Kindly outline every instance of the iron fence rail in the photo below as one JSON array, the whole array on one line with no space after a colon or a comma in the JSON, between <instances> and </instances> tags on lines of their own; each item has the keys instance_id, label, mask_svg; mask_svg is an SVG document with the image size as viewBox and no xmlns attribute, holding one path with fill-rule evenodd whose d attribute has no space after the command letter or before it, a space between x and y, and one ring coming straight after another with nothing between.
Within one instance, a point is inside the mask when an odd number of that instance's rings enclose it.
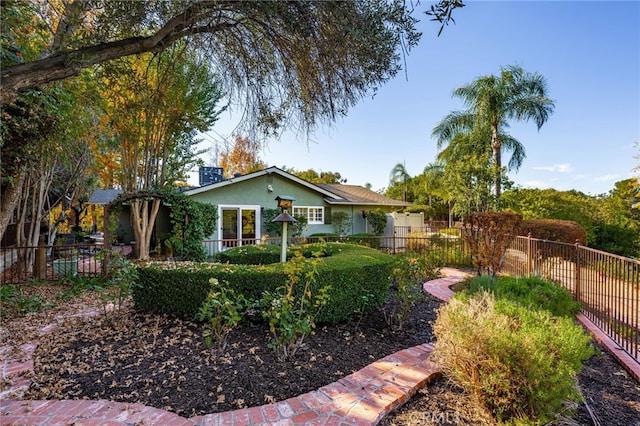
<instances>
[{"instance_id":1,"label":"iron fence rail","mask_svg":"<svg viewBox=\"0 0 640 426\"><path fill-rule=\"evenodd\" d=\"M64 277L82 276L87 277L103 275L103 265L104 247L100 244L92 244L71 244L65 245L13 247L0 249L0 285L19 284L34 280L54 281ZM132 245L115 245L109 248L111 252L126 255L132 254Z\"/></svg>"},{"instance_id":2,"label":"iron fence rail","mask_svg":"<svg viewBox=\"0 0 640 426\"><path fill-rule=\"evenodd\" d=\"M583 314L618 344L626 352L640 363L640 261L593 249L577 243L573 244L562 243L525 237L516 237L505 254L502 272L515 276L539 276L557 282L569 290L581 305Z\"/></svg>"}]
</instances>

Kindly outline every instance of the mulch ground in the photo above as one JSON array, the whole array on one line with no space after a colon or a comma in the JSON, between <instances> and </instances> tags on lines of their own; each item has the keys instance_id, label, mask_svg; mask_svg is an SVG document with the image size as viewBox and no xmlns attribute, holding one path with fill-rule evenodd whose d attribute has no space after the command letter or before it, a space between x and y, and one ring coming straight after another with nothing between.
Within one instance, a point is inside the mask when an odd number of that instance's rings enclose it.
<instances>
[{"instance_id":1,"label":"mulch ground","mask_svg":"<svg viewBox=\"0 0 640 426\"><path fill-rule=\"evenodd\" d=\"M312 335L308 336L292 361L280 362L273 350L267 347L270 337L268 330L262 323L247 324L229 334L227 348L220 354L205 345L200 324L164 316L144 315L128 310L108 316L80 321L62 328L42 340L34 356L34 378L25 399L105 399L123 402L136 402L174 412L187 417L271 403L314 390L350 374L391 353L432 340L430 323L435 320L438 301L428 299L412 310L410 322L401 330L394 330L386 326L382 312L376 311L358 321L334 326L319 326Z\"/></svg>"},{"instance_id":2,"label":"mulch ground","mask_svg":"<svg viewBox=\"0 0 640 426\"><path fill-rule=\"evenodd\" d=\"M39 338L41 343L34 356L35 369L32 385L24 399L101 399L139 403L168 410L186 417L270 403L308 392L335 381L393 352L432 340L431 326L440 303L434 299L428 298L413 309L409 320L402 331L387 328L382 313L377 311L351 323L332 326L321 326L308 338L292 362L279 362L273 350L267 347L270 332L260 323L247 323L230 334L225 352L218 354L205 346L200 324L161 316L142 315L128 309L91 319L61 320L55 332ZM586 401L578 406L576 415L565 417L556 424L591 425L595 416L604 425L640 425L640 387L610 355L603 352L587 361L578 379ZM491 424L491 420L471 403L467 395L442 377L421 391L397 412L386 417L381 424L390 425L461 424ZM41 312L22 319L3 320L3 340L20 340L17 334L55 317ZM65 308L57 307L53 312L63 312Z\"/></svg>"}]
</instances>

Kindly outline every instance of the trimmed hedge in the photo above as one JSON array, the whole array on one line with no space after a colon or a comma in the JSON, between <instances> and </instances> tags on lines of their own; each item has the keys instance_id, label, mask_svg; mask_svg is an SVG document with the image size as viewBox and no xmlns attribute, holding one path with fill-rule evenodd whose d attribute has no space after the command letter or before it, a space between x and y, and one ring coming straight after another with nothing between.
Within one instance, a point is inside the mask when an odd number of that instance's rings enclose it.
<instances>
[{"instance_id":1,"label":"trimmed hedge","mask_svg":"<svg viewBox=\"0 0 640 426\"><path fill-rule=\"evenodd\" d=\"M259 245L246 245L230 249L216 254L215 260L221 263L252 265L265 265L280 262L281 250L279 246L271 244L261 244Z\"/></svg>"},{"instance_id":2,"label":"trimmed hedge","mask_svg":"<svg viewBox=\"0 0 640 426\"><path fill-rule=\"evenodd\" d=\"M215 260L221 263L226 263L240 265L266 265L280 262L281 254L281 246L270 244L262 244L258 245L246 245L230 249L219 253L215 256ZM331 248L327 244L319 243L307 244L298 246L294 245L290 246L287 250L287 259L293 258L296 252L301 252L303 256L307 258L316 257L327 257L333 254Z\"/></svg>"},{"instance_id":3,"label":"trimmed hedge","mask_svg":"<svg viewBox=\"0 0 640 426\"><path fill-rule=\"evenodd\" d=\"M286 282L286 276L281 262L268 265L238 265L211 263L165 263L142 264L138 269L139 277L133 291L133 299L136 310L171 315L186 318L194 318L207 295L209 288L209 279L213 277L228 284L235 292L243 295L250 300L259 300L264 291L273 291ZM329 302L315 320L320 323L334 323L350 319L356 312L369 311L384 304L389 290L393 257L369 248L346 243L327 243L328 250L334 254L319 260L318 277L312 290L314 292L327 285L332 285Z\"/></svg>"},{"instance_id":4,"label":"trimmed hedge","mask_svg":"<svg viewBox=\"0 0 640 426\"><path fill-rule=\"evenodd\" d=\"M350 242L378 249L380 248L381 242L380 237L373 233L361 233L359 234L352 234L345 237L344 236L344 240Z\"/></svg>"}]
</instances>

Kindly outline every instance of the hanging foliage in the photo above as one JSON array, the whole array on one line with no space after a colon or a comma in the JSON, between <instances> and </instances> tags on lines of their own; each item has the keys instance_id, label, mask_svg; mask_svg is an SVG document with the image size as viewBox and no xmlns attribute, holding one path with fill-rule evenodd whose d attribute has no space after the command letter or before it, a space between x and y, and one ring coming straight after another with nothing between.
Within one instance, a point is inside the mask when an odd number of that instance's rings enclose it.
<instances>
[{"instance_id":1,"label":"hanging foliage","mask_svg":"<svg viewBox=\"0 0 640 426\"><path fill-rule=\"evenodd\" d=\"M203 240L209 237L214 233L218 217L217 212L217 206L196 201L190 198L183 193L179 192L171 192L167 194L165 203L170 205L170 218L172 226L171 237L167 240L173 251L174 255L186 260L197 261L205 261L207 258L207 253L202 243Z\"/></svg>"}]
</instances>

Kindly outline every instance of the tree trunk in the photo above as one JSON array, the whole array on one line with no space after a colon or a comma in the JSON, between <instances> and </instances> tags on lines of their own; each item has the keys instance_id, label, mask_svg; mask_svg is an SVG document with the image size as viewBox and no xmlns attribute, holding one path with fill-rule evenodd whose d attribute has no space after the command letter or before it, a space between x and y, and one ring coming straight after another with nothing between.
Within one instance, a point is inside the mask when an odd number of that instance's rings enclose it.
<instances>
[{"instance_id":1,"label":"tree trunk","mask_svg":"<svg viewBox=\"0 0 640 426\"><path fill-rule=\"evenodd\" d=\"M492 127L492 139L491 143L495 170L494 187L495 203L498 203L501 195L501 175L502 171L501 166L501 141L498 132L498 128L496 123Z\"/></svg>"},{"instance_id":2,"label":"tree trunk","mask_svg":"<svg viewBox=\"0 0 640 426\"><path fill-rule=\"evenodd\" d=\"M13 184L9 184L7 188L3 192L0 198L0 239L1 241L10 222L21 197L24 184L27 175L24 171L14 180Z\"/></svg>"},{"instance_id":3,"label":"tree trunk","mask_svg":"<svg viewBox=\"0 0 640 426\"><path fill-rule=\"evenodd\" d=\"M133 222L133 228L139 260L148 260L150 257L151 238L153 233L155 222L160 205L161 199L154 198L149 209L149 200L134 200L131 204L131 211Z\"/></svg>"}]
</instances>

